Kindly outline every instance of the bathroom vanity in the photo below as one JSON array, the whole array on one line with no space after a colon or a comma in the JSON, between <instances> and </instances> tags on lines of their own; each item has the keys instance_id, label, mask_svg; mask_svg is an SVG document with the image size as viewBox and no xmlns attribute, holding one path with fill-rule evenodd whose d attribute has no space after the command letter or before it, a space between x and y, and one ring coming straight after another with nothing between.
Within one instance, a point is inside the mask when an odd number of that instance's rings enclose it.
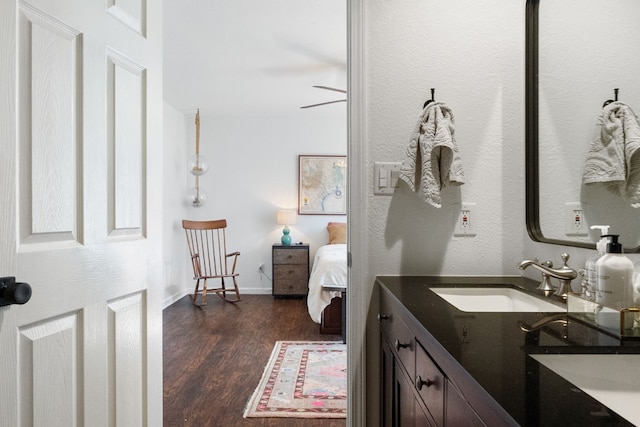
<instances>
[{"instance_id":1,"label":"bathroom vanity","mask_svg":"<svg viewBox=\"0 0 640 427\"><path fill-rule=\"evenodd\" d=\"M536 296L538 282L522 277L471 278L467 277L381 276L376 279L380 297L379 321L381 341L381 426L600 426L630 426L634 424L539 361L550 355L559 355L569 360L591 354L640 354L640 341L622 341L569 317L566 323L566 308L559 297L542 297L557 310L520 312L516 309L504 311L460 310L433 291L443 288L495 287L501 289L508 285L523 293Z\"/></svg>"}]
</instances>

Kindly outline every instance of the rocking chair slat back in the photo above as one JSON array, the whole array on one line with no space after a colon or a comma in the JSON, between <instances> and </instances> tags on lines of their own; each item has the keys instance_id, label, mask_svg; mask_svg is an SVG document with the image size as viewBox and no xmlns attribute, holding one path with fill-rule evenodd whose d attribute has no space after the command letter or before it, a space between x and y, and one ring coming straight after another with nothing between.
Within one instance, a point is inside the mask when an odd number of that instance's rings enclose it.
<instances>
[{"instance_id":1,"label":"rocking chair slat back","mask_svg":"<svg viewBox=\"0 0 640 427\"><path fill-rule=\"evenodd\" d=\"M226 228L227 224L226 220L204 221L188 221L184 220L183 225L185 231L194 273L194 278L209 278L227 275L229 271L226 256Z\"/></svg>"}]
</instances>

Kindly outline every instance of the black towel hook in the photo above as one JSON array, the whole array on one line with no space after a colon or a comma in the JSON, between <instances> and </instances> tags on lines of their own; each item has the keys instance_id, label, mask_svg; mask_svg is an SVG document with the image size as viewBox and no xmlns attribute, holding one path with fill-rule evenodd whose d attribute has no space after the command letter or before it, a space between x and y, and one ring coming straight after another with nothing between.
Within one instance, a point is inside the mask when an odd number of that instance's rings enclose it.
<instances>
[{"instance_id":1,"label":"black towel hook","mask_svg":"<svg viewBox=\"0 0 640 427\"><path fill-rule=\"evenodd\" d=\"M610 104L611 103L615 101L618 101L618 98L619 88L614 88L614 100L608 100L603 103L603 108Z\"/></svg>"},{"instance_id":2,"label":"black towel hook","mask_svg":"<svg viewBox=\"0 0 640 427\"><path fill-rule=\"evenodd\" d=\"M435 88L432 88L430 89L431 93L431 99L426 101L423 106L423 109L430 103L434 101Z\"/></svg>"}]
</instances>

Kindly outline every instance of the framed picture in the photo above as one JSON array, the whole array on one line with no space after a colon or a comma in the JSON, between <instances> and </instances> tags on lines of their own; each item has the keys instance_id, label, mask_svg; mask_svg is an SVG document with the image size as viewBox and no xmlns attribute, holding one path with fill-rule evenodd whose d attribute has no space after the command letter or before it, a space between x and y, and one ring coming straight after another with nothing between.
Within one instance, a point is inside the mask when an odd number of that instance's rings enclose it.
<instances>
[{"instance_id":1,"label":"framed picture","mask_svg":"<svg viewBox=\"0 0 640 427\"><path fill-rule=\"evenodd\" d=\"M298 182L299 186L298 209L298 214L323 215L346 215L347 203L347 156L313 155L299 155L299 177Z\"/></svg>"}]
</instances>

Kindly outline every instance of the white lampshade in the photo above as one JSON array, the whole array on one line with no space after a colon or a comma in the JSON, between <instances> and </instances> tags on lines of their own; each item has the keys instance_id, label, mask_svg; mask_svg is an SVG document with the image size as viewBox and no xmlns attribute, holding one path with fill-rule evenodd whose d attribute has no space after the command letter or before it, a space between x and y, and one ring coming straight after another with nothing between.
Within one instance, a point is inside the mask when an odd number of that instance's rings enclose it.
<instances>
[{"instance_id":1,"label":"white lampshade","mask_svg":"<svg viewBox=\"0 0 640 427\"><path fill-rule=\"evenodd\" d=\"M296 211L292 210L279 210L277 214L277 223L280 225L292 225L296 224Z\"/></svg>"}]
</instances>

